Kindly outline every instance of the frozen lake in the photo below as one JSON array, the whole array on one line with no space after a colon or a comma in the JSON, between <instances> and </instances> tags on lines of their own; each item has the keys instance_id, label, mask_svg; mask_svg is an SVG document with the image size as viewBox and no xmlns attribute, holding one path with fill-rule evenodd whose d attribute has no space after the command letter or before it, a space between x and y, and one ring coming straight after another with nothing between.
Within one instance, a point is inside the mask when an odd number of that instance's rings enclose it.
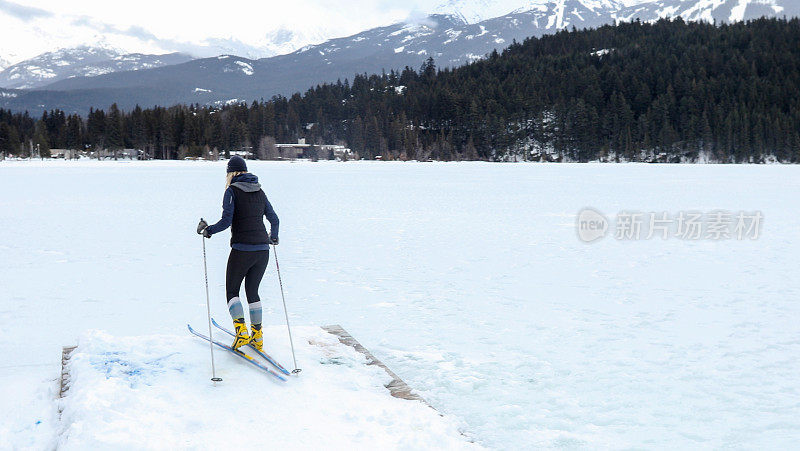
<instances>
[{"instance_id":1,"label":"frozen lake","mask_svg":"<svg viewBox=\"0 0 800 451\"><path fill-rule=\"evenodd\" d=\"M488 448L552 447L583 448L789 447L800 440L800 245L800 166L556 165L467 163L309 162L289 163L249 162L281 219L279 258L293 326L341 324L440 411L459 422L463 433ZM0 217L6 229L0 238L0 435L0 445L46 447L59 430L54 397L61 350L88 329L104 329L116 335L181 334L186 323L205 324L205 307L201 242L195 230L199 216L215 222L220 216L225 162L0 162ZM618 212L760 212L762 219L758 239L698 240L666 239L617 240L610 236L588 245L577 238L575 216L584 207L593 207L613 222ZM226 319L224 277L229 233L207 241L213 316ZM273 257L261 288L265 324L284 324ZM265 345L289 356L286 342Z\"/></svg>"}]
</instances>

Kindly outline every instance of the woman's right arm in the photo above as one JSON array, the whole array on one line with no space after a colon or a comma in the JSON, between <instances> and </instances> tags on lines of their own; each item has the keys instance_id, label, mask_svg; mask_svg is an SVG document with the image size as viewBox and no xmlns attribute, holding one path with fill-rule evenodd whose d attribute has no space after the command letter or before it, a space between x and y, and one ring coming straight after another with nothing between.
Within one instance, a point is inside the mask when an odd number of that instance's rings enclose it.
<instances>
[{"instance_id":1,"label":"woman's right arm","mask_svg":"<svg viewBox=\"0 0 800 451\"><path fill-rule=\"evenodd\" d=\"M226 229L231 226L234 212L234 197L232 188L228 187L225 192L223 198L223 211L221 219L215 224L208 226L207 230L212 235L225 230Z\"/></svg>"}]
</instances>

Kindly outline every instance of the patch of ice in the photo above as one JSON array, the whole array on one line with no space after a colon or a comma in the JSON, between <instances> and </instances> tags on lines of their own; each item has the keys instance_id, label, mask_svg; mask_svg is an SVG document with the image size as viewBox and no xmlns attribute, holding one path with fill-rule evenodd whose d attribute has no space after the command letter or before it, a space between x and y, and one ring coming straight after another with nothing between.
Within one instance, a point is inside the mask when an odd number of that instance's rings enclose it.
<instances>
[{"instance_id":1,"label":"patch of ice","mask_svg":"<svg viewBox=\"0 0 800 451\"><path fill-rule=\"evenodd\" d=\"M85 76L90 77L102 75L114 72L114 69L108 67L100 66L89 66L85 68L83 73Z\"/></svg>"},{"instance_id":2,"label":"patch of ice","mask_svg":"<svg viewBox=\"0 0 800 451\"><path fill-rule=\"evenodd\" d=\"M590 54L594 56L601 57L610 53L614 51L614 49L599 49L601 50L594 51L590 53Z\"/></svg>"},{"instance_id":3,"label":"patch of ice","mask_svg":"<svg viewBox=\"0 0 800 451\"><path fill-rule=\"evenodd\" d=\"M679 7L678 5L673 5L669 6L666 6L663 8L656 10L656 15L661 18L674 17L678 11Z\"/></svg>"},{"instance_id":4,"label":"patch of ice","mask_svg":"<svg viewBox=\"0 0 800 451\"><path fill-rule=\"evenodd\" d=\"M252 65L243 61L238 61L238 60L234 63L239 66L241 71L245 74L249 76L254 74L254 70L252 66Z\"/></svg>"},{"instance_id":5,"label":"patch of ice","mask_svg":"<svg viewBox=\"0 0 800 451\"><path fill-rule=\"evenodd\" d=\"M471 39L482 36L488 33L488 32L485 27L486 26L480 25L479 24L480 32L481 33L474 35L465 36L465 39L471 40Z\"/></svg>"},{"instance_id":6,"label":"patch of ice","mask_svg":"<svg viewBox=\"0 0 800 451\"><path fill-rule=\"evenodd\" d=\"M737 4L731 8L730 12L729 21L732 22L736 22L743 21L746 8L748 7L749 0L739 0Z\"/></svg>"},{"instance_id":7,"label":"patch of ice","mask_svg":"<svg viewBox=\"0 0 800 451\"><path fill-rule=\"evenodd\" d=\"M455 30L449 29L444 32L448 35L449 39L448 39L442 43L446 45L453 42L461 35L463 31L461 30Z\"/></svg>"},{"instance_id":8,"label":"patch of ice","mask_svg":"<svg viewBox=\"0 0 800 451\"><path fill-rule=\"evenodd\" d=\"M52 78L56 76L56 73L51 69L43 67L37 66L28 66L27 71L31 74L39 78L43 79L48 78Z\"/></svg>"},{"instance_id":9,"label":"patch of ice","mask_svg":"<svg viewBox=\"0 0 800 451\"><path fill-rule=\"evenodd\" d=\"M219 106L228 105L232 105L245 102L243 100L236 98L231 98L233 99L221 100L216 101L209 103L212 105Z\"/></svg>"}]
</instances>

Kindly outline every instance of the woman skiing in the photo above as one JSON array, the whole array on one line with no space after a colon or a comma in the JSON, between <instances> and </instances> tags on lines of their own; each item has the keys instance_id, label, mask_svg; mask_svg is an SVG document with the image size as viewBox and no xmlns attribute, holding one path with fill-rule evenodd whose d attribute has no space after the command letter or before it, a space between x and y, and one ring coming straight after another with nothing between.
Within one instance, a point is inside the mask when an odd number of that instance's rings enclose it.
<instances>
[{"instance_id":1,"label":"woman skiing","mask_svg":"<svg viewBox=\"0 0 800 451\"><path fill-rule=\"evenodd\" d=\"M232 156L227 165L227 182L223 200L223 211L221 219L215 224L209 225L202 219L198 225L197 232L207 238L230 227L232 232L230 253L226 271L226 292L228 309L233 320L236 335L231 348L236 349L249 343L257 349L262 351L263 341L261 327L262 309L258 291L259 285L267 267L269 256L269 244L278 245L279 219L261 187L256 176L247 172L245 160L238 156ZM252 334L248 334L239 293L243 279L249 308ZM263 220L265 215L271 226L270 234L267 233Z\"/></svg>"}]
</instances>

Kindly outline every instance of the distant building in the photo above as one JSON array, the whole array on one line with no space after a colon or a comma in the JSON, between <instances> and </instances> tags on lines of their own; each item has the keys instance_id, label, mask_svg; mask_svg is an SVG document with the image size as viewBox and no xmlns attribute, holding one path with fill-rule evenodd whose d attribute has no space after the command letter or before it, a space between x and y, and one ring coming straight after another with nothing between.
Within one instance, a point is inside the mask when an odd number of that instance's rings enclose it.
<instances>
[{"instance_id":1,"label":"distant building","mask_svg":"<svg viewBox=\"0 0 800 451\"><path fill-rule=\"evenodd\" d=\"M351 150L343 145L325 144L315 145L307 144L305 138L299 138L297 143L276 143L275 146L279 151L282 158L292 159L297 158L322 159L328 159L332 157L336 159L343 159L350 158L352 154Z\"/></svg>"},{"instance_id":2,"label":"distant building","mask_svg":"<svg viewBox=\"0 0 800 451\"><path fill-rule=\"evenodd\" d=\"M50 149L51 158L66 159L74 159L78 158L82 155L81 151L73 149Z\"/></svg>"}]
</instances>

